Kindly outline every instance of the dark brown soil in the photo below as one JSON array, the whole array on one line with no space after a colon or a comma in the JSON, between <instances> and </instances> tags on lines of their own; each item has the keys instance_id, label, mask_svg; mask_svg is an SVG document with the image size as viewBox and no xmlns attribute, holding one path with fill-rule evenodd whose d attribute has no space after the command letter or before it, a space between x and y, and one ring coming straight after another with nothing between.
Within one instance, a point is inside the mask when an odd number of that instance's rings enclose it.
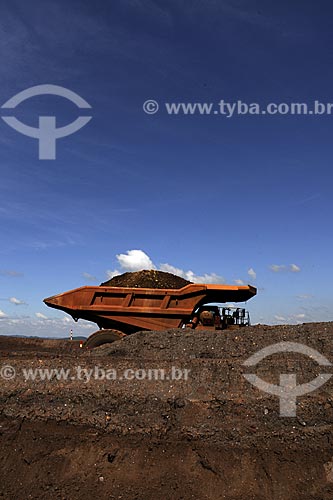
<instances>
[{"instance_id":1,"label":"dark brown soil","mask_svg":"<svg viewBox=\"0 0 333 500\"><path fill-rule=\"evenodd\" d=\"M333 378L316 391L297 398L297 417L280 417L278 397L259 391L243 378L243 373L255 373L268 382L279 384L280 373L296 373L298 384L311 381L318 373L333 373L333 367L321 366L306 356L293 353L277 354L264 359L254 368L247 368L242 364L249 356L265 346L284 341L292 341L314 348L333 362L333 322L293 326L260 326L216 333L201 331L173 330L161 332L140 332L111 345L88 351L79 348L79 343L21 339L0 337L0 370L7 364L17 370L14 379L0 379L0 497L7 500L40 499L92 499L152 500L160 497L166 500L333 500ZM76 377L60 381L55 375L49 380L25 380L22 369L51 368L70 369L73 376L76 365L82 369L97 370L97 375L88 382ZM170 375L173 368L190 370L188 379L126 379L121 376L125 370L163 370ZM102 379L100 370L117 370L117 379Z\"/></svg>"},{"instance_id":2,"label":"dark brown soil","mask_svg":"<svg viewBox=\"0 0 333 500\"><path fill-rule=\"evenodd\" d=\"M101 284L101 286L122 287L150 288L157 289L179 289L191 283L191 282L170 273L154 270L144 270L142 271L125 273L121 275L113 277L113 278Z\"/></svg>"}]
</instances>

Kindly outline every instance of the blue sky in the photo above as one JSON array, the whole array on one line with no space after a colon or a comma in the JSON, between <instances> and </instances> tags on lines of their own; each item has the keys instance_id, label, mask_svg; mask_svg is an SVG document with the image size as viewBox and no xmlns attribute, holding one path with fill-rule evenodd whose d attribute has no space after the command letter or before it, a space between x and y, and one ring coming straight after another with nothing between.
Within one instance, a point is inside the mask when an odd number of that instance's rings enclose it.
<instances>
[{"instance_id":1,"label":"blue sky","mask_svg":"<svg viewBox=\"0 0 333 500\"><path fill-rule=\"evenodd\" d=\"M178 0L46 1L11 1L0 3L1 105L20 91L41 84L59 85L78 93L92 106L92 120L77 133L57 141L57 160L38 160L38 141L18 133L0 120L0 235L0 334L65 335L72 326L76 334L94 332L95 326L69 323L62 313L45 308L42 298L82 285L100 283L115 269L121 272L140 264L122 257L130 250L141 250L157 269L163 263L208 279L250 282L258 287L258 296L248 304L254 322L274 323L333 320L331 287L332 275L332 148L333 116L233 116L167 115L163 102L258 102L261 106L271 102L333 102L332 4L327 1L312 2L211 0L186 2ZM12 114L25 123L37 127L39 115L54 115L60 127L87 113L61 97L41 96L26 100ZM157 100L161 110L152 116L144 113L142 106L147 99Z\"/></svg>"}]
</instances>

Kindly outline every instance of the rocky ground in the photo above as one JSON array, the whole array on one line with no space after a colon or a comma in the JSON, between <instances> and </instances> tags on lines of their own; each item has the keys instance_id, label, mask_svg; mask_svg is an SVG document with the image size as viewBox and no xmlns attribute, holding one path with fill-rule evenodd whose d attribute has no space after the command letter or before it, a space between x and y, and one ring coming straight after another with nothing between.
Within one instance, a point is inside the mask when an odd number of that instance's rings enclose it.
<instances>
[{"instance_id":1,"label":"rocky ground","mask_svg":"<svg viewBox=\"0 0 333 500\"><path fill-rule=\"evenodd\" d=\"M304 354L282 353L268 356L254 367L247 367L242 363L261 348L280 342L294 342L313 348L333 362L333 322L294 326L258 326L214 333L183 330L138 333L112 344L89 351L79 348L78 342L0 337L0 497L7 500L40 499L92 499L155 500L157 496L164 499L237 500L331 500L333 496L333 377L316 391L297 398L297 417L280 417L279 397L265 393L250 384L243 375L253 372L269 383L279 384L281 373L296 373L298 384L309 382L321 373L333 373L333 366L322 366Z\"/></svg>"}]
</instances>

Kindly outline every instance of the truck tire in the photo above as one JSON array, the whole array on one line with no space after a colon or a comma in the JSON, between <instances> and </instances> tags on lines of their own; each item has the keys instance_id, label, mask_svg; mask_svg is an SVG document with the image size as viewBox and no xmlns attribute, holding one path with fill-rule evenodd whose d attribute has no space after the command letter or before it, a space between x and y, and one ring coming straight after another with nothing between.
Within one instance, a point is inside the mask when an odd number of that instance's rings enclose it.
<instances>
[{"instance_id":1,"label":"truck tire","mask_svg":"<svg viewBox=\"0 0 333 500\"><path fill-rule=\"evenodd\" d=\"M96 332L89 336L89 337L85 342L84 347L87 348L92 349L108 343L112 343L121 339L127 335L117 330L107 329L103 329Z\"/></svg>"}]
</instances>

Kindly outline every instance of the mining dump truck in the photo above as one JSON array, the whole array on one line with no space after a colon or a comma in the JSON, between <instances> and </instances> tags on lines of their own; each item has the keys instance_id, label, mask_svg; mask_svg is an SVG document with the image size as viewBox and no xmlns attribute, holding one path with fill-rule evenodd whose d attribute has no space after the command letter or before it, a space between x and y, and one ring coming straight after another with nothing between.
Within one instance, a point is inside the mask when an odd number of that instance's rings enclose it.
<instances>
[{"instance_id":1,"label":"mining dump truck","mask_svg":"<svg viewBox=\"0 0 333 500\"><path fill-rule=\"evenodd\" d=\"M109 282L98 286L86 286L75 289L44 299L46 305L63 311L71 315L74 320L83 319L96 323L100 330L91 335L86 341L85 346L91 348L120 339L127 335L143 330L164 330L172 328L190 328L194 330L223 330L227 328L239 328L250 324L249 314L244 308L232 307L220 304L244 302L256 295L256 288L252 286L237 286L220 284L196 284L188 282L180 288L157 288L133 286L110 286ZM159 272L158 276L169 274ZM138 273L125 273L129 276Z\"/></svg>"}]
</instances>

